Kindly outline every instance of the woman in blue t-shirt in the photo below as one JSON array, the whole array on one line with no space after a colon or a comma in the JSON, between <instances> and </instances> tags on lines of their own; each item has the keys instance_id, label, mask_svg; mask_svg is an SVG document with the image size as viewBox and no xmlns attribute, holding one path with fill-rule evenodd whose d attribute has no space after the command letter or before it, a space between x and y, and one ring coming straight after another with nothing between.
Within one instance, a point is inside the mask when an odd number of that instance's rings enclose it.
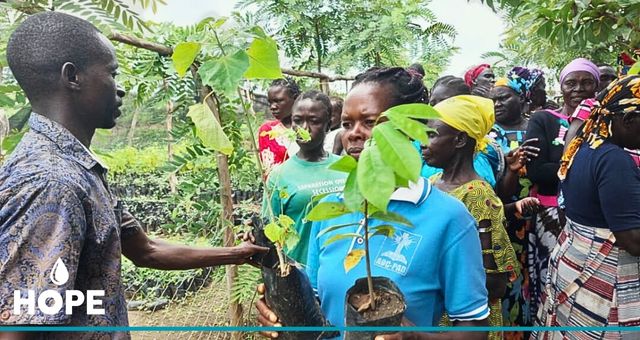
<instances>
[{"instance_id":1,"label":"woman in blue t-shirt","mask_svg":"<svg viewBox=\"0 0 640 340\"><path fill-rule=\"evenodd\" d=\"M407 304L405 325L434 326L438 324L443 312L447 312L454 326L475 326L486 325L489 311L480 243L474 219L460 202L430 184L422 178L416 183L412 183L409 188L400 188L392 195L388 210L400 214L413 223L413 228L396 226L395 238L382 236L371 239L369 247L372 258L372 275L390 277L403 293ZM394 106L402 104L426 102L426 91L421 79L415 78L402 68L373 68L362 74L358 75L346 98L341 119L344 130L342 140L346 153L358 159L381 113ZM352 286L355 280L366 275L364 263L359 264L348 272L344 272L343 261L350 250L363 247L362 238L355 238L351 241L335 242L325 246L324 241L338 233L362 233L362 227L356 223L362 219L362 214L353 213L313 224L310 239L307 270L312 286L317 292L323 312L334 326L345 326L345 298L347 289ZM486 339L486 332L454 332L439 334L407 333L402 336L425 337L436 339ZM277 318L265 303L263 298L256 303L259 313L258 320L261 325L270 326L277 324ZM317 237L320 231L332 226L351 223L355 224ZM324 199L328 201L342 201L341 195L331 195ZM278 333L270 332L264 335L275 337ZM398 238L404 240L401 247L398 242Z\"/></svg>"},{"instance_id":2,"label":"woman in blue t-shirt","mask_svg":"<svg viewBox=\"0 0 640 340\"><path fill-rule=\"evenodd\" d=\"M598 96L599 104L594 107L582 130L567 148L562 158L558 174L561 180L565 201L567 222L550 257L544 303L539 309L538 316L543 326L575 327L637 326L640 322L640 229L640 170L623 148L640 148L640 75L626 77L610 84L606 91ZM619 330L597 331L590 329L572 331L571 337L590 339L635 337ZM550 335L554 338L564 337L559 330Z\"/></svg>"}]
</instances>

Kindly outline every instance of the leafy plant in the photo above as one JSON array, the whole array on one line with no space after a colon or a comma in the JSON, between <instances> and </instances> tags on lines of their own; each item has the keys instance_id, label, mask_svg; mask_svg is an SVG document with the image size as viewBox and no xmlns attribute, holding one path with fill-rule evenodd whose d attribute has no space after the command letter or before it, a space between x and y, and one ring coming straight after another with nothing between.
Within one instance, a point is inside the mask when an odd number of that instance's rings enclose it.
<instances>
[{"instance_id":1,"label":"leafy plant","mask_svg":"<svg viewBox=\"0 0 640 340\"><path fill-rule=\"evenodd\" d=\"M424 144L428 143L427 131L433 131L421 121L438 118L438 113L431 106L424 104L406 104L393 107L381 114L378 120L383 119L388 120L376 125L372 131L372 137L367 141L358 161L347 155L331 165L331 169L348 173L344 191L344 202L321 202L310 211L306 218L311 221L321 221L356 212L362 213L364 217L360 223L363 229L364 235L356 233L344 233L334 235L325 242L325 246L337 241L357 237L364 237L364 251L360 249L353 250L347 254L344 260L344 268L347 273L360 263L364 256L366 263L366 268L369 296L369 302L363 305L360 310L370 309L375 310L376 304L372 281L369 248L369 238L378 235L393 236L395 229L393 223L411 227L412 223L400 215L388 210L391 195L399 187L407 187L410 182L418 182L421 166L420 156L413 146L411 140L416 140ZM352 223L328 227L320 232L318 236L358 224ZM379 220L387 223L374 227L370 226L371 220Z\"/></svg>"},{"instance_id":2,"label":"leafy plant","mask_svg":"<svg viewBox=\"0 0 640 340\"><path fill-rule=\"evenodd\" d=\"M493 9L500 9L509 24L503 43L503 49L512 52L527 63L535 63L545 65L551 68L561 68L574 58L580 56L587 56L597 62L614 64L617 54L624 51L631 52L640 45L640 25L637 19L640 8L640 2L629 0L619 1L597 0L582 1L566 0L491 0L482 1Z\"/></svg>"}]
</instances>

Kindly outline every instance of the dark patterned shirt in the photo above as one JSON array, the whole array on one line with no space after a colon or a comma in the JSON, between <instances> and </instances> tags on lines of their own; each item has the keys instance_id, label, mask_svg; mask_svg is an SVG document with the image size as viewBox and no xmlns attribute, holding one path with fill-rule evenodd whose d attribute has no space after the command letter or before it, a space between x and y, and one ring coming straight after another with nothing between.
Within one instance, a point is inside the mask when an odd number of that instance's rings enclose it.
<instances>
[{"instance_id":1,"label":"dark patterned shirt","mask_svg":"<svg viewBox=\"0 0 640 340\"><path fill-rule=\"evenodd\" d=\"M119 203L111 193L106 182L106 169L66 128L34 112L29 119L30 130L0 169L0 325L61 325L94 326L128 326L127 312L121 279L121 234L133 232L139 225L127 212L122 210ZM57 290L64 299L66 290L77 290L84 293L85 302L74 308L71 316L65 313L66 302L58 313L47 315L36 306L34 314L29 313L24 302L21 314L14 314L14 293L21 290L22 297L27 298L28 290L34 290L36 299L44 290ZM89 290L103 290L105 295L101 298L104 315L87 315L86 297ZM128 338L128 333L52 333L45 337L84 338ZM64 270L52 276L51 272L59 258L68 272L66 283Z\"/></svg>"}]
</instances>

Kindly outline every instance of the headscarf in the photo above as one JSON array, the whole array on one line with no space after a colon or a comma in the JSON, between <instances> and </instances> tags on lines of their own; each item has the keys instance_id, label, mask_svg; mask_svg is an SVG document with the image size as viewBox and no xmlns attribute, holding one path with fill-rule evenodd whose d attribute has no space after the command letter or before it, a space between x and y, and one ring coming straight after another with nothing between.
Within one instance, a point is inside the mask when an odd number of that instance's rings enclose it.
<instances>
[{"instance_id":1,"label":"headscarf","mask_svg":"<svg viewBox=\"0 0 640 340\"><path fill-rule=\"evenodd\" d=\"M568 171L578 150L583 143L587 142L592 149L598 148L604 141L612 136L611 124L613 116L635 111L640 115L640 75L632 75L613 81L607 88L598 95L596 103L589 117L585 122L582 129L569 145L561 160L558 175L561 180L565 179Z\"/></svg>"},{"instance_id":2,"label":"headscarf","mask_svg":"<svg viewBox=\"0 0 640 340\"><path fill-rule=\"evenodd\" d=\"M455 129L465 132L476 141L476 151L484 151L488 144L488 140L486 136L490 131L495 121L494 106L493 101L489 99L472 95L459 95L446 99L433 107L440 113L440 120Z\"/></svg>"},{"instance_id":3,"label":"headscarf","mask_svg":"<svg viewBox=\"0 0 640 340\"><path fill-rule=\"evenodd\" d=\"M593 75L593 76L597 85L599 83L600 73L598 67L594 63L587 59L583 58L577 58L572 61L563 68L560 74L560 84L562 84L567 76L572 72L581 71L585 71Z\"/></svg>"},{"instance_id":4,"label":"headscarf","mask_svg":"<svg viewBox=\"0 0 640 340\"><path fill-rule=\"evenodd\" d=\"M490 64L481 64L471 68L465 73L464 78L466 84L470 87L472 87L473 83L482 72L487 69L490 68Z\"/></svg>"},{"instance_id":5,"label":"headscarf","mask_svg":"<svg viewBox=\"0 0 640 340\"><path fill-rule=\"evenodd\" d=\"M514 67L508 72L506 77L500 78L495 82L494 86L499 86L511 88L514 91L529 102L531 100L532 90L544 74L540 69L529 69L525 67Z\"/></svg>"}]
</instances>

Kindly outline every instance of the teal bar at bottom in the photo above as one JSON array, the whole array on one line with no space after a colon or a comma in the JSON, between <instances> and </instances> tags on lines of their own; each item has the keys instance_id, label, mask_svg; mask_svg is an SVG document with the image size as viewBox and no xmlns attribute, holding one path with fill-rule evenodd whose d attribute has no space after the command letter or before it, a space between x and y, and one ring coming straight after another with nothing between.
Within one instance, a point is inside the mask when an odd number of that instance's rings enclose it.
<instances>
[{"instance_id":1,"label":"teal bar at bottom","mask_svg":"<svg viewBox=\"0 0 640 340\"><path fill-rule=\"evenodd\" d=\"M640 332L640 326L628 327L613 326L611 327L308 327L304 326L298 327L242 327L220 326L140 326L118 327L104 327L98 326L94 327L58 326L0 326L0 331L45 332L119 332L123 331L136 332L142 331L165 332L187 332L191 331L196 332L230 332L291 331L299 332L338 331L361 332L379 331L392 333L399 332L449 332L453 331L460 332L487 331L607 331Z\"/></svg>"}]
</instances>

